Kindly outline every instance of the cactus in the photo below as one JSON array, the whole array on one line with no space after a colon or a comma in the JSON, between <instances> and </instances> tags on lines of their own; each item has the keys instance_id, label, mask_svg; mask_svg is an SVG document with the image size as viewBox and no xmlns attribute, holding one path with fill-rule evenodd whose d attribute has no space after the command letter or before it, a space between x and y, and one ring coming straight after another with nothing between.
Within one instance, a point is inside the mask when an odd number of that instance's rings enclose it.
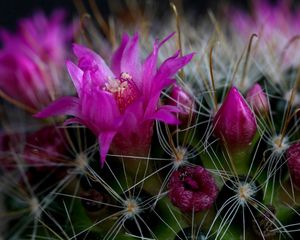
<instances>
[{"instance_id":1,"label":"cactus","mask_svg":"<svg viewBox=\"0 0 300 240\"><path fill-rule=\"evenodd\" d=\"M225 17L212 12L196 26L189 23L188 14L180 16L176 5L170 4L175 14L176 28L172 21L162 23L158 33L144 28L139 17L125 29L136 34L121 34L121 28L113 32L109 23L99 24L104 37L92 22L85 24L82 17L80 27L64 23L63 12L57 12L48 18L41 13L21 21L16 33L3 32L0 36L3 43L0 52L1 131L0 136L0 238L7 239L152 239L182 240L189 239L297 239L297 233L300 229L300 142L298 101L299 85L297 54L297 31L298 16L281 0L276 6L264 1L252 1L255 11L254 16L235 8L228 7ZM92 3L93 14L99 21L100 13ZM122 18L115 16L116 26L123 26ZM71 45L71 31L76 37ZM102 41L91 40L90 35ZM149 17L148 21L158 21Z\"/></svg>"}]
</instances>

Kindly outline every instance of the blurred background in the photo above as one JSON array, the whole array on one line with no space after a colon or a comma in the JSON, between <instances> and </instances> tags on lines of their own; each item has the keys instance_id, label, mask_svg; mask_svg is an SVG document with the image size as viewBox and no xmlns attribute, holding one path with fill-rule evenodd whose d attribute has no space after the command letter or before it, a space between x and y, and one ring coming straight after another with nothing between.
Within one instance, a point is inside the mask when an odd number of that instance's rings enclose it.
<instances>
[{"instance_id":1,"label":"blurred background","mask_svg":"<svg viewBox=\"0 0 300 240\"><path fill-rule=\"evenodd\" d=\"M36 10L42 10L49 13L56 8L63 8L67 10L71 16L77 13L76 4L83 1L86 6L89 6L89 0L28 0L24 1L20 0L0 0L0 26L13 29L16 25L17 19L29 16ZM95 0L104 17L107 17L114 8L114 13L125 14L122 10L126 9L126 6L134 4L139 6L141 9L145 9L150 6L154 7L153 12L159 17L164 17L168 16L170 9L169 5L170 1L166 0ZM196 17L200 17L201 15L206 13L208 9L215 10L213 11L221 10L225 4L231 4L246 8L248 7L249 3L248 1L229 0L222 1L212 0L175 0L176 4L181 5L183 10Z\"/></svg>"}]
</instances>

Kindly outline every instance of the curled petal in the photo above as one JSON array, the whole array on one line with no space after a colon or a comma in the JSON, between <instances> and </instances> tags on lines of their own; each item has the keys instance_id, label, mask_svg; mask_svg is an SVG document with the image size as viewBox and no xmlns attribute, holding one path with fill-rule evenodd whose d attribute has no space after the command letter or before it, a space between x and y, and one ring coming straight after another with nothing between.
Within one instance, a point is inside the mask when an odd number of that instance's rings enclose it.
<instances>
[{"instance_id":1,"label":"curled petal","mask_svg":"<svg viewBox=\"0 0 300 240\"><path fill-rule=\"evenodd\" d=\"M171 57L166 60L160 67L157 73L154 78L155 82L154 80L152 84L152 89L151 93L153 94L154 93L159 92L170 84L169 82L173 75L177 73L179 69L180 69L188 63L190 62L193 57L193 53L182 57L178 57L179 55L179 51Z\"/></svg>"},{"instance_id":2,"label":"curled petal","mask_svg":"<svg viewBox=\"0 0 300 240\"><path fill-rule=\"evenodd\" d=\"M79 62L78 66L84 71L88 70L93 71L99 71L99 74L104 76L106 78L110 77L114 77L114 75L101 57L93 51L85 47L78 44L73 44L73 50L75 54L78 58Z\"/></svg>"},{"instance_id":3,"label":"curled petal","mask_svg":"<svg viewBox=\"0 0 300 240\"><path fill-rule=\"evenodd\" d=\"M178 119L172 112L179 112L179 109L176 107L165 105L166 106L161 106L152 116L150 119L154 120L158 120L168 124L179 124L180 122Z\"/></svg>"},{"instance_id":4,"label":"curled petal","mask_svg":"<svg viewBox=\"0 0 300 240\"><path fill-rule=\"evenodd\" d=\"M143 65L143 91L146 96L150 94L149 92L151 89L152 82L157 70L157 65L158 53L161 46L172 37L173 37L175 33L176 32L172 33L162 40L161 42L155 41L152 53L148 56Z\"/></svg>"}]
</instances>

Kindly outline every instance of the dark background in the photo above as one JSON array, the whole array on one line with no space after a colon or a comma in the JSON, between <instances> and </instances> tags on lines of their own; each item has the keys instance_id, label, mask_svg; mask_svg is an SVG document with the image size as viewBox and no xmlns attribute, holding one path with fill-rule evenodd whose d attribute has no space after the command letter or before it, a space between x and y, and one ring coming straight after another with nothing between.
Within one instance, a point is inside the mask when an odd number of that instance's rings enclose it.
<instances>
[{"instance_id":1,"label":"dark background","mask_svg":"<svg viewBox=\"0 0 300 240\"><path fill-rule=\"evenodd\" d=\"M65 8L71 15L77 13L73 0L0 0L0 26L11 29L15 28L17 20L31 15L34 11L39 9L44 11L48 13L54 9L58 7ZM207 9L218 10L226 3L237 5L244 7L248 7L248 1L226 0L227 1L207 0L181 0L183 6L183 10L188 12L196 16L200 16L206 13ZM168 11L170 11L169 0L136 0L142 8L147 2L155 3L157 6L155 10L156 14L160 17L167 15ZM103 15L105 17L110 14L108 1L110 1L121 6L125 5L124 4L124 0L96 0L97 4L100 8ZM88 6L88 0L83 0L86 6Z\"/></svg>"}]
</instances>

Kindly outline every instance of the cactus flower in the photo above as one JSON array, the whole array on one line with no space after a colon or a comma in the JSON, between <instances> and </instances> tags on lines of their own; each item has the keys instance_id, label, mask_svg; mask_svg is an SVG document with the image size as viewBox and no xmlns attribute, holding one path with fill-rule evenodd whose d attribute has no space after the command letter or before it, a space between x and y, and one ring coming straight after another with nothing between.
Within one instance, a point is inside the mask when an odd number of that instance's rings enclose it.
<instances>
[{"instance_id":1,"label":"cactus flower","mask_svg":"<svg viewBox=\"0 0 300 240\"><path fill-rule=\"evenodd\" d=\"M211 207L217 197L218 189L215 183L214 179L207 170L200 166L194 167L184 167L180 169L173 172L170 178L168 185L169 192L169 196L173 204L177 207L184 212L197 212L205 210Z\"/></svg>"},{"instance_id":2,"label":"cactus flower","mask_svg":"<svg viewBox=\"0 0 300 240\"><path fill-rule=\"evenodd\" d=\"M290 146L287 150L286 154L287 162L291 178L295 187L300 188L300 142L299 142Z\"/></svg>"},{"instance_id":3,"label":"cactus flower","mask_svg":"<svg viewBox=\"0 0 300 240\"><path fill-rule=\"evenodd\" d=\"M256 133L257 127L255 116L251 109L245 100L236 87L232 87L229 91L219 110L215 115L213 124L214 126L214 134L222 140L228 147L232 151L241 150L248 146L252 141Z\"/></svg>"},{"instance_id":4,"label":"cactus flower","mask_svg":"<svg viewBox=\"0 0 300 240\"><path fill-rule=\"evenodd\" d=\"M159 106L159 98L162 90L175 82L172 78L177 71L188 63L192 59L193 53L179 58L179 51L163 62L157 70L157 61L159 49L173 34L164 39L162 42L155 42L153 51L142 64L139 54L139 38L138 33L131 38L126 33L123 37L120 47L116 50L112 57L110 69L100 56L91 50L83 46L75 44L73 50L78 59L78 65L71 62L67 62L67 67L77 91L78 97L64 97L58 100L35 116L42 118L59 115L69 115L74 116L65 123L77 123L82 124L89 128L98 138L100 150L101 163L103 164L110 148L114 154L146 156L148 153L151 141L154 121L159 120L169 124L175 124L179 122L173 113L179 111L177 107L168 105Z\"/></svg>"},{"instance_id":5,"label":"cactus flower","mask_svg":"<svg viewBox=\"0 0 300 240\"><path fill-rule=\"evenodd\" d=\"M0 31L0 41L2 45L0 49L0 88L3 92L16 100L21 102L34 109L38 109L48 104L55 98L63 93L65 89L60 82L63 72L62 66L67 56L67 45L72 39L74 30L73 25L64 25L64 12L60 11L55 11L49 19L40 12L36 13L32 18L24 19L19 22L19 26L17 32L13 34L2 29Z\"/></svg>"},{"instance_id":6,"label":"cactus flower","mask_svg":"<svg viewBox=\"0 0 300 240\"><path fill-rule=\"evenodd\" d=\"M255 83L248 91L246 97L246 99L249 104L253 109L256 114L264 116L265 115L269 112L269 108L268 101L266 95L261 87L258 83Z\"/></svg>"}]
</instances>

